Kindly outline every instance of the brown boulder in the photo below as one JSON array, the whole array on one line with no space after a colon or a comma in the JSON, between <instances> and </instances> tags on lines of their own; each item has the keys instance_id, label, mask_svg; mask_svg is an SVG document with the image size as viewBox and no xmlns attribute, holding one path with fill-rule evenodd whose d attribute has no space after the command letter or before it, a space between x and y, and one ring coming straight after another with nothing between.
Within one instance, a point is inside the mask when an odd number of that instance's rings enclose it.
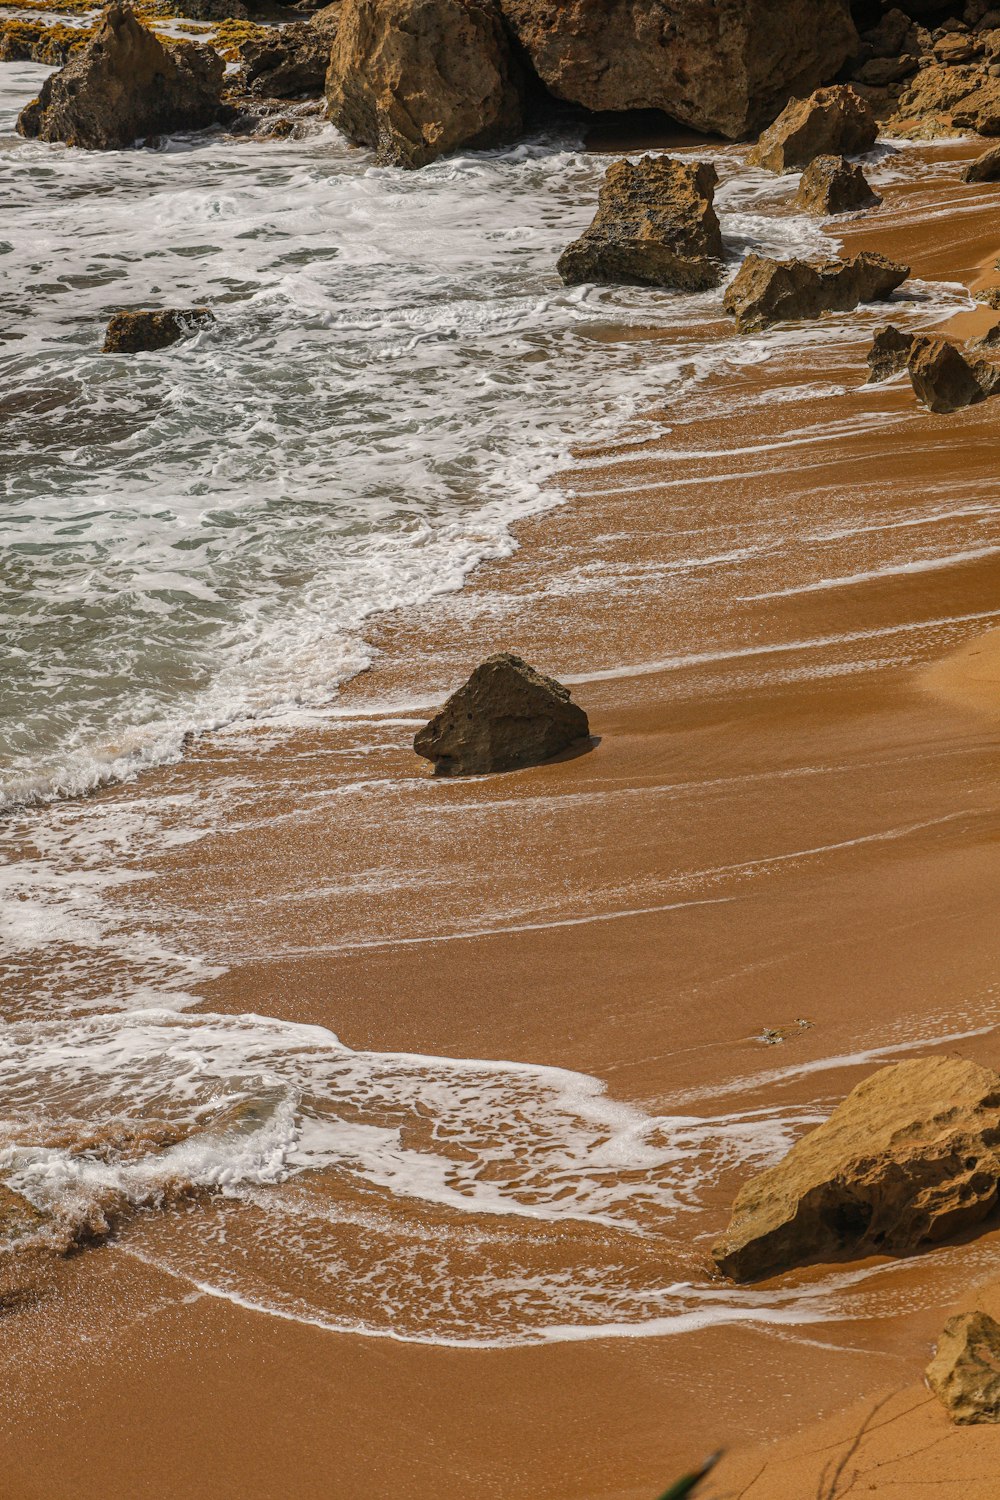
<instances>
[{"instance_id":1,"label":"brown boulder","mask_svg":"<svg viewBox=\"0 0 1000 1500\"><path fill-rule=\"evenodd\" d=\"M886 299L908 276L909 268L867 250L845 261L831 261L818 266L799 260L781 261L755 254L748 255L724 296L724 308L735 317L738 332L756 332L776 322L817 318L826 311L851 311L861 303Z\"/></svg>"},{"instance_id":2,"label":"brown boulder","mask_svg":"<svg viewBox=\"0 0 1000 1500\"><path fill-rule=\"evenodd\" d=\"M452 695L438 714L418 732L414 740L415 753L433 761L437 774L468 775L510 770L545 761L590 734L587 716L571 699L567 688L536 671L517 656L506 652L492 656L476 668L464 686Z\"/></svg>"},{"instance_id":3,"label":"brown boulder","mask_svg":"<svg viewBox=\"0 0 1000 1500\"><path fill-rule=\"evenodd\" d=\"M914 338L907 364L908 373L917 399L934 413L946 414L978 402L995 393L1000 383L1000 366L988 357L969 353L946 339L931 335L920 335Z\"/></svg>"},{"instance_id":4,"label":"brown boulder","mask_svg":"<svg viewBox=\"0 0 1000 1500\"><path fill-rule=\"evenodd\" d=\"M962 1425L1000 1422L1000 1324L983 1311L970 1311L951 1318L946 1323L935 1354L926 1371L928 1385L941 1401L953 1422Z\"/></svg>"},{"instance_id":5,"label":"brown boulder","mask_svg":"<svg viewBox=\"0 0 1000 1500\"><path fill-rule=\"evenodd\" d=\"M860 1083L824 1123L798 1141L780 1163L748 1181L736 1196L730 1225L711 1252L721 1272L737 1280L761 1279L795 1266L882 1254L904 1255L964 1231L985 1219L997 1207L1000 1166L1000 1075L960 1058L933 1057L883 1068Z\"/></svg>"},{"instance_id":6,"label":"brown boulder","mask_svg":"<svg viewBox=\"0 0 1000 1500\"><path fill-rule=\"evenodd\" d=\"M252 37L242 43L239 48L241 67L238 81L240 86L252 95L267 98L313 98L323 94L331 47L331 36L308 22L296 22L280 28L271 28L265 35Z\"/></svg>"},{"instance_id":7,"label":"brown boulder","mask_svg":"<svg viewBox=\"0 0 1000 1500\"><path fill-rule=\"evenodd\" d=\"M122 311L114 314L108 325L102 353L132 353L160 350L213 323L215 319L210 309L203 306L180 310L156 310Z\"/></svg>"},{"instance_id":8,"label":"brown boulder","mask_svg":"<svg viewBox=\"0 0 1000 1500\"><path fill-rule=\"evenodd\" d=\"M870 150L877 138L877 122L870 108L855 90L847 84L818 89L807 99L794 98L761 137L747 156L748 163L776 172L785 172L805 167L817 156L823 154L857 155Z\"/></svg>"},{"instance_id":9,"label":"brown boulder","mask_svg":"<svg viewBox=\"0 0 1000 1500\"><path fill-rule=\"evenodd\" d=\"M859 165L837 155L821 155L815 157L803 174L792 207L798 211L824 215L831 215L877 207L883 200L872 190Z\"/></svg>"},{"instance_id":10,"label":"brown boulder","mask_svg":"<svg viewBox=\"0 0 1000 1500\"><path fill-rule=\"evenodd\" d=\"M523 122L520 76L494 0L344 0L332 49L326 87L329 119L353 141L376 148L379 162L415 169L459 148L483 148L504 143L519 132Z\"/></svg>"},{"instance_id":11,"label":"brown boulder","mask_svg":"<svg viewBox=\"0 0 1000 1500\"><path fill-rule=\"evenodd\" d=\"M957 65L933 64L920 70L898 100L892 123L892 130L898 134L933 136L968 130L989 136L1000 134L1000 78L991 76L985 64Z\"/></svg>"},{"instance_id":12,"label":"brown boulder","mask_svg":"<svg viewBox=\"0 0 1000 1500\"><path fill-rule=\"evenodd\" d=\"M1000 180L1000 147L995 147L988 150L965 167L962 174L962 180L968 183L989 182Z\"/></svg>"},{"instance_id":13,"label":"brown boulder","mask_svg":"<svg viewBox=\"0 0 1000 1500\"><path fill-rule=\"evenodd\" d=\"M559 274L567 285L588 282L665 286L699 290L717 285L721 278L722 236L712 200L718 177L711 163L683 162L664 157L645 156L637 165L623 158L609 166L600 191L597 215L585 233L565 250L558 261Z\"/></svg>"},{"instance_id":14,"label":"brown boulder","mask_svg":"<svg viewBox=\"0 0 1000 1500\"><path fill-rule=\"evenodd\" d=\"M202 129L222 116L221 91L225 65L213 48L182 41L168 48L138 22L128 5L115 2L106 7L101 23L89 45L74 54L63 70L46 78L39 96L22 110L16 126L21 135L92 149L126 148L141 139L175 131Z\"/></svg>"},{"instance_id":15,"label":"brown boulder","mask_svg":"<svg viewBox=\"0 0 1000 1500\"><path fill-rule=\"evenodd\" d=\"M875 336L867 357L870 372L867 383L882 382L906 370L909 355L915 335L903 331L890 324L881 329Z\"/></svg>"},{"instance_id":16,"label":"brown boulder","mask_svg":"<svg viewBox=\"0 0 1000 1500\"><path fill-rule=\"evenodd\" d=\"M806 93L835 74L856 49L857 37L846 0L715 0L710 6L700 0L561 0L500 0L503 13L541 80L554 95L599 112L654 108L699 129L738 139L762 127L794 93Z\"/></svg>"}]
</instances>

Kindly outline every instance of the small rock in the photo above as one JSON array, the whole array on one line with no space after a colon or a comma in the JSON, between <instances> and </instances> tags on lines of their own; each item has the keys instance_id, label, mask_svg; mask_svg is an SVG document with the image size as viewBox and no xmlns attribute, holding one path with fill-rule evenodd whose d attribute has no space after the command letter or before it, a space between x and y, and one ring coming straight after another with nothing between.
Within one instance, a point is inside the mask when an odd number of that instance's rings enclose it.
<instances>
[{"instance_id":1,"label":"small rock","mask_svg":"<svg viewBox=\"0 0 1000 1500\"><path fill-rule=\"evenodd\" d=\"M903 331L890 324L877 331L867 357L870 372L867 383L882 382L906 370L909 355L915 335Z\"/></svg>"},{"instance_id":2,"label":"small rock","mask_svg":"<svg viewBox=\"0 0 1000 1500\"><path fill-rule=\"evenodd\" d=\"M1000 373L1000 366L985 358L969 358L953 343L943 338L930 335L920 335L914 338L907 364L907 368L917 399L935 414L946 414L979 402L994 393Z\"/></svg>"},{"instance_id":3,"label":"small rock","mask_svg":"<svg viewBox=\"0 0 1000 1500\"><path fill-rule=\"evenodd\" d=\"M873 252L863 252L849 260L828 262L819 266L797 260L780 261L754 254L748 256L724 295L724 309L735 317L738 332L757 332L776 322L816 318L826 311L851 311L861 303L884 299L907 278L910 269Z\"/></svg>"},{"instance_id":4,"label":"small rock","mask_svg":"<svg viewBox=\"0 0 1000 1500\"><path fill-rule=\"evenodd\" d=\"M564 251L558 262L558 271L565 283L632 284L675 287L699 290L717 285L721 278L722 236L713 203L717 174L711 163L682 162L665 157L646 156L636 165L624 158L608 167L600 192L597 216L584 234Z\"/></svg>"},{"instance_id":5,"label":"small rock","mask_svg":"<svg viewBox=\"0 0 1000 1500\"><path fill-rule=\"evenodd\" d=\"M995 310L1000 310L1000 286L994 286L982 289L974 294L975 300Z\"/></svg>"},{"instance_id":6,"label":"small rock","mask_svg":"<svg viewBox=\"0 0 1000 1500\"><path fill-rule=\"evenodd\" d=\"M415 753L433 761L438 774L471 775L510 770L546 761L590 734L586 713L572 702L567 688L539 673L514 654L506 652L492 656L475 669L466 684L452 695L438 714L418 732L414 740Z\"/></svg>"},{"instance_id":7,"label":"small rock","mask_svg":"<svg viewBox=\"0 0 1000 1500\"><path fill-rule=\"evenodd\" d=\"M968 183L989 182L1000 180L1000 147L995 147L988 150L966 166L962 173L962 180Z\"/></svg>"},{"instance_id":8,"label":"small rock","mask_svg":"<svg viewBox=\"0 0 1000 1500\"><path fill-rule=\"evenodd\" d=\"M876 88L884 88L891 84L899 83L916 72L919 65L918 58L910 56L902 56L894 58L873 57L856 69L852 74L852 78L865 85Z\"/></svg>"},{"instance_id":9,"label":"small rock","mask_svg":"<svg viewBox=\"0 0 1000 1500\"><path fill-rule=\"evenodd\" d=\"M871 188L860 166L841 156L822 155L815 157L803 174L792 207L798 211L824 215L832 215L879 206L883 200Z\"/></svg>"},{"instance_id":10,"label":"small rock","mask_svg":"<svg viewBox=\"0 0 1000 1500\"><path fill-rule=\"evenodd\" d=\"M242 43L239 52L242 65L239 80L243 88L256 97L277 98L307 98L320 96L323 92L331 45L330 37L308 22L297 22L271 31L263 37L253 37Z\"/></svg>"},{"instance_id":11,"label":"small rock","mask_svg":"<svg viewBox=\"0 0 1000 1500\"><path fill-rule=\"evenodd\" d=\"M760 138L747 157L748 163L776 172L785 172L805 167L819 154L857 155L870 150L877 137L877 122L870 108L850 85L836 85L816 90L808 99L793 99Z\"/></svg>"},{"instance_id":12,"label":"small rock","mask_svg":"<svg viewBox=\"0 0 1000 1500\"><path fill-rule=\"evenodd\" d=\"M944 1405L952 1422L962 1425L1000 1422L1000 1324L985 1312L973 1311L952 1317L946 1323L935 1354L926 1371L927 1383Z\"/></svg>"},{"instance_id":13,"label":"small rock","mask_svg":"<svg viewBox=\"0 0 1000 1500\"><path fill-rule=\"evenodd\" d=\"M215 322L214 314L207 307L195 307L190 309L123 311L116 313L109 321L102 353L134 353L162 349Z\"/></svg>"}]
</instances>

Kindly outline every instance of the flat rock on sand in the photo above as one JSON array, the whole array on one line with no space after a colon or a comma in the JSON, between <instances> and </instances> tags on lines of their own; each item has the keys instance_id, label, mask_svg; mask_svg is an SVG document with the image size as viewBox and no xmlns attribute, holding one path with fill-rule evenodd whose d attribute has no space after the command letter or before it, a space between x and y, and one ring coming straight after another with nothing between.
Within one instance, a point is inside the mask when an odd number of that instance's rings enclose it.
<instances>
[{"instance_id":1,"label":"flat rock on sand","mask_svg":"<svg viewBox=\"0 0 1000 1500\"><path fill-rule=\"evenodd\" d=\"M935 1354L926 1371L927 1382L946 1408L952 1421L961 1425L1000 1422L1000 1324L986 1312L976 1310L956 1315L946 1323Z\"/></svg>"},{"instance_id":2,"label":"flat rock on sand","mask_svg":"<svg viewBox=\"0 0 1000 1500\"><path fill-rule=\"evenodd\" d=\"M724 307L736 320L739 332L758 332L776 322L816 318L828 311L851 311L861 303L884 299L908 277L909 268L874 252L864 251L851 259L814 265L800 260L779 260L754 254L748 255L724 296Z\"/></svg>"}]
</instances>

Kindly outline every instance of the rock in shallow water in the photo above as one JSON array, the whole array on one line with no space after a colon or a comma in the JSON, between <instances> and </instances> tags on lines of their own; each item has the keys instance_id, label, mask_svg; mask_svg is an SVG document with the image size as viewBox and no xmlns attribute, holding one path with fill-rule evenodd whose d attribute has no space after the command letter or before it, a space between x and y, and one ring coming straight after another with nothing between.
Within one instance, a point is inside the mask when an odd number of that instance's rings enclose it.
<instances>
[{"instance_id":1,"label":"rock in shallow water","mask_svg":"<svg viewBox=\"0 0 1000 1500\"><path fill-rule=\"evenodd\" d=\"M951 1317L945 1326L934 1357L926 1370L927 1382L946 1408L952 1421L961 1425L1000 1422L1000 1324L985 1312L973 1311Z\"/></svg>"},{"instance_id":2,"label":"rock in shallow water","mask_svg":"<svg viewBox=\"0 0 1000 1500\"><path fill-rule=\"evenodd\" d=\"M417 733L414 742L415 753L433 761L437 773L451 775L471 775L510 770L543 762L589 735L587 714L572 702L567 688L535 670L513 653L503 652L490 657L475 669L466 684L451 696L438 714Z\"/></svg>"},{"instance_id":3,"label":"rock in shallow water","mask_svg":"<svg viewBox=\"0 0 1000 1500\"><path fill-rule=\"evenodd\" d=\"M158 350L169 346L184 337L215 322L214 314L206 306L180 310L155 310L123 311L115 314L109 322L102 353L133 353Z\"/></svg>"},{"instance_id":4,"label":"rock in shallow water","mask_svg":"<svg viewBox=\"0 0 1000 1500\"><path fill-rule=\"evenodd\" d=\"M959 1058L935 1057L883 1068L859 1084L826 1121L799 1141L780 1163L749 1181L736 1196L730 1225L711 1252L721 1272L739 1281L761 1279L796 1266L882 1254L902 1255L961 1232L981 1222L997 1208L1000 1170L1000 1074Z\"/></svg>"},{"instance_id":5,"label":"rock in shallow water","mask_svg":"<svg viewBox=\"0 0 1000 1500\"><path fill-rule=\"evenodd\" d=\"M734 316L739 332L759 331L776 322L816 318L826 311L851 311L861 303L880 300L889 296L909 275L909 268L873 252L866 251L845 261L833 261L819 265L797 260L780 261L754 254L748 256L724 295L724 309Z\"/></svg>"},{"instance_id":6,"label":"rock in shallow water","mask_svg":"<svg viewBox=\"0 0 1000 1500\"><path fill-rule=\"evenodd\" d=\"M968 183L993 182L1000 180L1000 147L993 147L984 153L966 166L962 173L962 180Z\"/></svg>"},{"instance_id":7,"label":"rock in shallow water","mask_svg":"<svg viewBox=\"0 0 1000 1500\"><path fill-rule=\"evenodd\" d=\"M563 252L557 267L565 283L639 284L700 290L717 285L721 277L722 237L712 198L719 177L711 163L683 162L664 157L647 156L635 164L624 158L608 167L600 192L597 216L584 234Z\"/></svg>"},{"instance_id":8,"label":"rock in shallow water","mask_svg":"<svg viewBox=\"0 0 1000 1500\"><path fill-rule=\"evenodd\" d=\"M915 335L903 331L890 324L877 331L867 357L870 373L868 379L869 383L882 382L905 370Z\"/></svg>"},{"instance_id":9,"label":"rock in shallow water","mask_svg":"<svg viewBox=\"0 0 1000 1500\"><path fill-rule=\"evenodd\" d=\"M847 84L817 89L808 99L792 99L748 154L747 163L780 173L806 167L815 157L825 154L857 155L868 151L875 144L878 126L874 114L858 93Z\"/></svg>"},{"instance_id":10,"label":"rock in shallow water","mask_svg":"<svg viewBox=\"0 0 1000 1500\"><path fill-rule=\"evenodd\" d=\"M859 164L848 161L844 156L823 154L814 158L803 174L792 207L798 211L822 215L833 215L876 207L882 203L881 197L873 191Z\"/></svg>"}]
</instances>

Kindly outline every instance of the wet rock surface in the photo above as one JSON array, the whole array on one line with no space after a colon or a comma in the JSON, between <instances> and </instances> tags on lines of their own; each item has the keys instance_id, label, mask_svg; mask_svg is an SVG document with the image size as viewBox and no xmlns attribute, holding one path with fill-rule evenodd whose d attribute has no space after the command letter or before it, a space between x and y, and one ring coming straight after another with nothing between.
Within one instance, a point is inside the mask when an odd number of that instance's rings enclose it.
<instances>
[{"instance_id":1,"label":"wet rock surface","mask_svg":"<svg viewBox=\"0 0 1000 1500\"><path fill-rule=\"evenodd\" d=\"M821 155L814 158L803 174L793 204L794 210L821 215L834 215L877 207L883 200L870 186L860 165L837 155Z\"/></svg>"},{"instance_id":2,"label":"wet rock surface","mask_svg":"<svg viewBox=\"0 0 1000 1500\"><path fill-rule=\"evenodd\" d=\"M437 774L468 775L511 770L545 761L590 735L586 713L573 702L567 688L535 670L514 654L505 652L493 655L476 668L464 686L451 696L438 714L416 734L414 744L415 753L433 761Z\"/></svg>"},{"instance_id":3,"label":"wet rock surface","mask_svg":"<svg viewBox=\"0 0 1000 1500\"><path fill-rule=\"evenodd\" d=\"M919 335L914 339L908 359L907 366L914 392L919 401L934 413L946 414L977 403L996 393L1000 382L1000 364L988 355L979 353L971 346L964 350L952 341L934 335Z\"/></svg>"},{"instance_id":4,"label":"wet rock surface","mask_svg":"<svg viewBox=\"0 0 1000 1500\"><path fill-rule=\"evenodd\" d=\"M968 183L993 182L1000 180L1000 146L991 148L966 166L962 174L962 180Z\"/></svg>"},{"instance_id":5,"label":"wet rock surface","mask_svg":"<svg viewBox=\"0 0 1000 1500\"><path fill-rule=\"evenodd\" d=\"M833 261L818 265L798 260L778 260L754 254L747 257L724 296L724 307L735 319L739 332L756 332L778 322L816 318L828 311L851 311L860 304L885 299L909 276L909 268L873 252L867 251L844 261Z\"/></svg>"},{"instance_id":6,"label":"wet rock surface","mask_svg":"<svg viewBox=\"0 0 1000 1500\"><path fill-rule=\"evenodd\" d=\"M123 311L115 314L108 323L102 353L133 353L163 349L215 322L214 314L206 306L186 309Z\"/></svg>"},{"instance_id":7,"label":"wet rock surface","mask_svg":"<svg viewBox=\"0 0 1000 1500\"><path fill-rule=\"evenodd\" d=\"M558 262L559 273L566 283L636 284L701 290L717 285L721 277L722 237L713 202L717 173L711 163L683 162L664 157L645 157L636 165L623 158L608 168L599 196L596 218L582 236L564 251Z\"/></svg>"},{"instance_id":8,"label":"wet rock surface","mask_svg":"<svg viewBox=\"0 0 1000 1500\"><path fill-rule=\"evenodd\" d=\"M971 1311L953 1317L946 1323L934 1356L926 1370L928 1385L945 1407L952 1421L960 1425L1000 1422L1000 1324L984 1311Z\"/></svg>"},{"instance_id":9,"label":"wet rock surface","mask_svg":"<svg viewBox=\"0 0 1000 1500\"><path fill-rule=\"evenodd\" d=\"M819 155L858 155L870 150L877 137L877 121L870 107L850 85L838 85L816 90L809 98L792 100L749 152L748 163L781 173L805 167Z\"/></svg>"},{"instance_id":10,"label":"wet rock surface","mask_svg":"<svg viewBox=\"0 0 1000 1500\"><path fill-rule=\"evenodd\" d=\"M273 31L264 38L250 38L239 47L240 65L239 85L254 97L301 99L317 97L323 94L331 47L331 37L308 22L297 22Z\"/></svg>"},{"instance_id":11,"label":"wet rock surface","mask_svg":"<svg viewBox=\"0 0 1000 1500\"><path fill-rule=\"evenodd\" d=\"M906 370L909 356L914 340L914 335L903 331L890 324L878 331L866 358L870 372L868 379L870 383L882 382Z\"/></svg>"}]
</instances>

